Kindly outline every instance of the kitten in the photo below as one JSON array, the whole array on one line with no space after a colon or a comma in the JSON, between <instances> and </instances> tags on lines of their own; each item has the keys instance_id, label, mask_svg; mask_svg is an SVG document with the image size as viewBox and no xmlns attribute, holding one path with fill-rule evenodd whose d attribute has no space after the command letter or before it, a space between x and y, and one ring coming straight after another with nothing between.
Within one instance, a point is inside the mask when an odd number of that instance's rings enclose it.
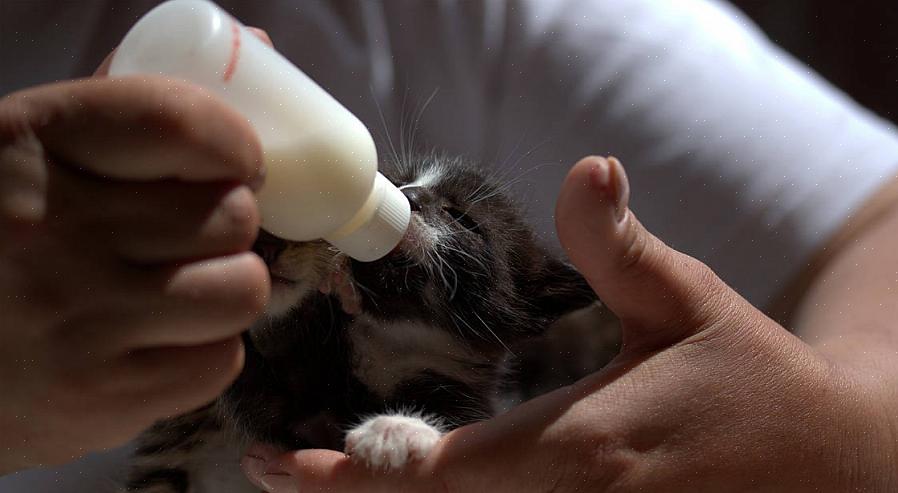
<instances>
[{"instance_id":1,"label":"kitten","mask_svg":"<svg viewBox=\"0 0 898 493\"><path fill-rule=\"evenodd\" d=\"M445 431L496 415L503 388L509 382L507 366L517 347L541 335L558 317L596 302L594 293L577 272L539 246L500 183L491 183L478 168L459 159L428 155L397 161L381 169L408 196L413 212L409 233L390 255L373 263L353 262L321 242L290 243L262 232L254 248L267 263L273 280L269 315L245 333L246 367L238 379L224 395L204 409L157 424L141 438L127 490L148 493L220 493L257 492L241 475L237 461L249 442L264 442L284 449L327 448L346 451L352 458L376 469L397 468L424 457Z\"/></svg>"}]
</instances>

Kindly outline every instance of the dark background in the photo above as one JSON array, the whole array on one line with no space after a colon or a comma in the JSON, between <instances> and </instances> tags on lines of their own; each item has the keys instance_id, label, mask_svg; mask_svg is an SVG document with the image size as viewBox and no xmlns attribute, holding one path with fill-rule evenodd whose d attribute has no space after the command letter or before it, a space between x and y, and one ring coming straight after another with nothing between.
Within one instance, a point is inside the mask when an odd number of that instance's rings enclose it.
<instances>
[{"instance_id":1,"label":"dark background","mask_svg":"<svg viewBox=\"0 0 898 493\"><path fill-rule=\"evenodd\" d=\"M733 0L731 1L748 14L762 27L769 37L826 77L861 103L894 122L898 122L898 0Z\"/></svg>"}]
</instances>

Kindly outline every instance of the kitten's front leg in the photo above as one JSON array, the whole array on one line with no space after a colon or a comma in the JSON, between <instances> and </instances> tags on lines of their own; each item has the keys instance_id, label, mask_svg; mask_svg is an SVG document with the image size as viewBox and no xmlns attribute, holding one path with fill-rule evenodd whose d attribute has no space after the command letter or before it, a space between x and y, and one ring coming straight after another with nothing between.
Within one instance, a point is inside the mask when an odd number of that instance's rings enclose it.
<instances>
[{"instance_id":1,"label":"kitten's front leg","mask_svg":"<svg viewBox=\"0 0 898 493\"><path fill-rule=\"evenodd\" d=\"M443 434L442 427L436 420L423 416L399 414L381 415L368 419L348 433L345 442L345 451L355 461L360 462L373 469L384 470L400 470L413 461L422 459L429 454Z\"/></svg>"}]
</instances>

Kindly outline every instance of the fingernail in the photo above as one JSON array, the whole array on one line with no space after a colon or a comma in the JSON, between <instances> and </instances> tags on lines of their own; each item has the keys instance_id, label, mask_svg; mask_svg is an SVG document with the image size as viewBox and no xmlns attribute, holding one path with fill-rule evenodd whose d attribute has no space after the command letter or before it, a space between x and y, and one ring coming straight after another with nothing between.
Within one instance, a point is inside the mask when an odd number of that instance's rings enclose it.
<instances>
[{"instance_id":1,"label":"fingernail","mask_svg":"<svg viewBox=\"0 0 898 493\"><path fill-rule=\"evenodd\" d=\"M615 220L619 223L625 219L629 197L629 187L626 175L620 162L615 157L604 158L596 157L592 159L593 165L589 173L590 185L595 188L602 197L613 204Z\"/></svg>"},{"instance_id":2,"label":"fingernail","mask_svg":"<svg viewBox=\"0 0 898 493\"><path fill-rule=\"evenodd\" d=\"M298 493L298 489L293 478L285 473L269 473L263 475L260 479L261 483L269 493Z\"/></svg>"},{"instance_id":3,"label":"fingernail","mask_svg":"<svg viewBox=\"0 0 898 493\"><path fill-rule=\"evenodd\" d=\"M258 486L263 486L262 479L266 474L267 468L274 458L278 455L279 451L272 446L260 444L253 444L245 453L240 462L241 467L249 480Z\"/></svg>"},{"instance_id":4,"label":"fingernail","mask_svg":"<svg viewBox=\"0 0 898 493\"><path fill-rule=\"evenodd\" d=\"M594 162L589 174L592 186L603 192L607 192L609 185L609 170L607 161L603 158L597 158L599 157L593 159Z\"/></svg>"},{"instance_id":5,"label":"fingernail","mask_svg":"<svg viewBox=\"0 0 898 493\"><path fill-rule=\"evenodd\" d=\"M623 166L617 158L613 157L609 157L607 161L609 165L609 181L612 185L615 208L615 217L618 223L623 221L627 213L630 193L629 183Z\"/></svg>"}]
</instances>

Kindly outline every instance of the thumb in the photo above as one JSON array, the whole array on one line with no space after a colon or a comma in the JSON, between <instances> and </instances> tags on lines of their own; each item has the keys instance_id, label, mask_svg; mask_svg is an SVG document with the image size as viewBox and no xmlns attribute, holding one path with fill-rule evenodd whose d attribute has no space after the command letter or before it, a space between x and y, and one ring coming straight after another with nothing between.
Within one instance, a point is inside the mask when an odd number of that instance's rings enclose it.
<instances>
[{"instance_id":1,"label":"thumb","mask_svg":"<svg viewBox=\"0 0 898 493\"><path fill-rule=\"evenodd\" d=\"M707 266L693 258L672 249L646 230L628 208L629 184L623 166L616 158L587 157L576 164L569 173L563 185L556 209L556 224L560 240L572 261L606 305L620 318L624 329L624 343L629 347L638 346L656 348L673 344L700 331L729 314L734 305L746 302L722 282Z\"/></svg>"}]
</instances>

